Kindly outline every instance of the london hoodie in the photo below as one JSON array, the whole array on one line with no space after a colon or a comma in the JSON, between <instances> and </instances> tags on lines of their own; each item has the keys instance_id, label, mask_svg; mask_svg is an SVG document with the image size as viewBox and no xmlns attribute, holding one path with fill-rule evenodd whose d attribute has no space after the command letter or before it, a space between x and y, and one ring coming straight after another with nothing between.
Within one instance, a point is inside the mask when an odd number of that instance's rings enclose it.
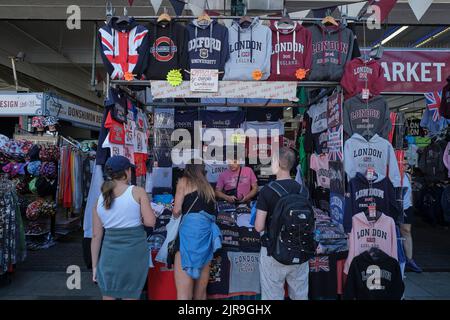
<instances>
[{"instance_id":1,"label":"london hoodie","mask_svg":"<svg viewBox=\"0 0 450 320\"><path fill-rule=\"evenodd\" d=\"M185 75L184 69L186 68L187 54L185 47L185 28L180 24L172 21L168 22L157 22L155 19L149 22L150 57L146 73L146 78L150 80L166 80L167 73L174 69L181 69L182 74Z\"/></svg>"},{"instance_id":2,"label":"london hoodie","mask_svg":"<svg viewBox=\"0 0 450 320\"><path fill-rule=\"evenodd\" d=\"M320 24L315 24L309 28L312 34L312 69L309 75L309 80L314 81L340 81L343 75L345 64L352 59L353 49L355 38L354 32L342 25L336 26L328 26Z\"/></svg>"},{"instance_id":3,"label":"london hoodie","mask_svg":"<svg viewBox=\"0 0 450 320\"><path fill-rule=\"evenodd\" d=\"M186 28L186 32L185 41L188 43L184 46L187 48L188 54L187 69L218 69L220 73L224 71L226 61L229 59L228 34L228 29L213 19L208 25L199 24L197 20L193 20ZM219 75L219 79L222 79L223 73ZM186 78L190 78L188 74Z\"/></svg>"},{"instance_id":4,"label":"london hoodie","mask_svg":"<svg viewBox=\"0 0 450 320\"><path fill-rule=\"evenodd\" d=\"M392 126L390 119L390 115L389 108L385 100L382 96L377 96L369 100L363 100L361 94L359 94L344 102L343 112L344 122L344 130L350 137L354 133L358 133L366 138L370 138L375 134L377 134L386 139L387 139Z\"/></svg>"},{"instance_id":5,"label":"london hoodie","mask_svg":"<svg viewBox=\"0 0 450 320\"><path fill-rule=\"evenodd\" d=\"M256 16L248 27L243 27L236 21L233 22L228 31L229 37L229 48L230 58L225 66L225 71L224 80L254 80L252 74L255 70L259 70L263 73L261 80L267 80L270 75L271 67L272 39L272 34L270 28L262 24Z\"/></svg>"},{"instance_id":6,"label":"london hoodie","mask_svg":"<svg viewBox=\"0 0 450 320\"><path fill-rule=\"evenodd\" d=\"M344 273L348 274L351 265L354 258L364 252L369 250L373 247L377 248L383 251L388 255L397 260L398 259L397 248L397 237L396 228L394 220L383 213L377 212L378 218L373 221L369 221L365 213L361 212L352 217L352 229L349 238L349 251L347 259L344 266Z\"/></svg>"},{"instance_id":7,"label":"london hoodie","mask_svg":"<svg viewBox=\"0 0 450 320\"><path fill-rule=\"evenodd\" d=\"M391 217L396 221L398 220L402 213L402 203L397 194L390 180L386 177L377 182L369 182L365 176L358 172L355 177L351 179L348 185L348 192L349 196L346 203L344 215L344 229L347 233L351 231L352 223L352 217L358 213L362 212L369 213L368 208L372 203L375 203L376 209Z\"/></svg>"},{"instance_id":8,"label":"london hoodie","mask_svg":"<svg viewBox=\"0 0 450 320\"><path fill-rule=\"evenodd\" d=\"M348 180L354 178L358 172L364 175L366 175L368 168L373 168L378 177L377 181L379 181L385 177L389 177L394 187L401 187L401 179L400 172L394 150L391 144L385 139L376 134L368 141L360 135L356 133L344 143L344 167Z\"/></svg>"},{"instance_id":9,"label":"london hoodie","mask_svg":"<svg viewBox=\"0 0 450 320\"><path fill-rule=\"evenodd\" d=\"M291 29L283 29L278 27L278 22L271 24L272 38L271 71L271 74L269 78L270 81L297 81L296 74L296 70L301 69L310 70L312 61L312 43L311 32L295 21Z\"/></svg>"},{"instance_id":10,"label":"london hoodie","mask_svg":"<svg viewBox=\"0 0 450 320\"><path fill-rule=\"evenodd\" d=\"M341 85L345 92L345 100L361 93L363 89L367 88L372 96L378 96L384 89L386 81L384 75L384 70L379 63L375 60L366 61L361 58L355 58L346 64L344 74L341 80Z\"/></svg>"},{"instance_id":11,"label":"london hoodie","mask_svg":"<svg viewBox=\"0 0 450 320\"><path fill-rule=\"evenodd\" d=\"M132 17L128 22L122 22L118 23L118 17L112 17L108 24L100 28L98 32L98 41L100 49L100 53L105 67L112 80L123 80L125 73L130 72L139 80L146 69L148 64L149 46L148 29L143 26L138 24Z\"/></svg>"}]
</instances>

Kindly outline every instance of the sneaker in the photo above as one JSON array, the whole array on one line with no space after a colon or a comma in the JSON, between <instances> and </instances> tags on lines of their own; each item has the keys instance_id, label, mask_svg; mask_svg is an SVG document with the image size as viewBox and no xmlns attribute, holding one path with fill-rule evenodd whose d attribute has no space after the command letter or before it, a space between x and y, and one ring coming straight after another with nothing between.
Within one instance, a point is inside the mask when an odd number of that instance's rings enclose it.
<instances>
[{"instance_id":1,"label":"sneaker","mask_svg":"<svg viewBox=\"0 0 450 320\"><path fill-rule=\"evenodd\" d=\"M406 261L406 266L407 270L417 273L422 273L423 270L417 265L413 259Z\"/></svg>"}]
</instances>

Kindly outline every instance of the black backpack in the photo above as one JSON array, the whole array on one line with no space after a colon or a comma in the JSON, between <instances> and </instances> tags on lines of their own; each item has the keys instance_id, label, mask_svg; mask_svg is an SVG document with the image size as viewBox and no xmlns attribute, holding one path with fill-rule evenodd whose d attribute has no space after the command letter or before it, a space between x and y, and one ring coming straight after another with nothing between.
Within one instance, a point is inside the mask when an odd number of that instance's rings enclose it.
<instances>
[{"instance_id":1,"label":"black backpack","mask_svg":"<svg viewBox=\"0 0 450 320\"><path fill-rule=\"evenodd\" d=\"M266 241L268 256L272 256L276 260L282 264L289 265L301 264L307 261L314 256L316 248L316 244L314 240L315 220L314 214L307 189L301 185L301 189L299 193L295 194L291 194L284 189L278 182L274 181L268 185L280 198L277 203L271 216L266 236Z\"/></svg>"}]
</instances>

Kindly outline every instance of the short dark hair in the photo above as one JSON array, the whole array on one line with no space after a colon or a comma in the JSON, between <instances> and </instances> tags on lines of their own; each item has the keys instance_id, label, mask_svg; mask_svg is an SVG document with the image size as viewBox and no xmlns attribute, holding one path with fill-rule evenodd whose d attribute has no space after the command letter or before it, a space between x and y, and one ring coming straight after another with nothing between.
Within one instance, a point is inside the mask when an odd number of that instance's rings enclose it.
<instances>
[{"instance_id":1,"label":"short dark hair","mask_svg":"<svg viewBox=\"0 0 450 320\"><path fill-rule=\"evenodd\" d=\"M286 147L282 147L279 151L279 167L284 170L289 171L293 168L295 164L296 158L294 151L290 148Z\"/></svg>"}]
</instances>

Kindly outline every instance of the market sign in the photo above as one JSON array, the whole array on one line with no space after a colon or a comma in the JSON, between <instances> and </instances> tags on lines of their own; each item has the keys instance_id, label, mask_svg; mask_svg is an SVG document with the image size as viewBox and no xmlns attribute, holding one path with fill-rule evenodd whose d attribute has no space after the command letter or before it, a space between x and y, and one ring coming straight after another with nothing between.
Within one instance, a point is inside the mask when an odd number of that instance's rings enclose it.
<instances>
[{"instance_id":1,"label":"market sign","mask_svg":"<svg viewBox=\"0 0 450 320\"><path fill-rule=\"evenodd\" d=\"M450 74L450 50L429 50L399 49L385 49L380 63L384 70L387 83L383 92L388 93L408 93L421 94L440 90L446 85L446 79Z\"/></svg>"},{"instance_id":2,"label":"market sign","mask_svg":"<svg viewBox=\"0 0 450 320\"><path fill-rule=\"evenodd\" d=\"M58 97L55 97L50 95L46 95L46 111L60 119L76 123L97 128L101 128L102 113L71 103Z\"/></svg>"},{"instance_id":3,"label":"market sign","mask_svg":"<svg viewBox=\"0 0 450 320\"><path fill-rule=\"evenodd\" d=\"M218 92L218 69L191 69L190 74L190 85L191 91L196 92Z\"/></svg>"},{"instance_id":4,"label":"market sign","mask_svg":"<svg viewBox=\"0 0 450 320\"><path fill-rule=\"evenodd\" d=\"M42 93L15 93L11 94L0 94L0 116L9 116L32 115L36 115L42 111L42 107L43 97Z\"/></svg>"}]
</instances>

